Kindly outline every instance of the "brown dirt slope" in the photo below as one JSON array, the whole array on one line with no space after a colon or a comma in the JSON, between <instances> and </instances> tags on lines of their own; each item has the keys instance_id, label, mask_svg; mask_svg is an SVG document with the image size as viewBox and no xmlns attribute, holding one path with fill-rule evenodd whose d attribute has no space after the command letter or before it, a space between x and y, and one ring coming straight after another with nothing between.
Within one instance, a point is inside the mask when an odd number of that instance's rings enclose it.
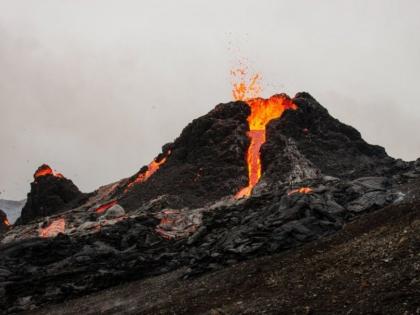
<instances>
[{"instance_id":1,"label":"brown dirt slope","mask_svg":"<svg viewBox=\"0 0 420 315\"><path fill-rule=\"evenodd\" d=\"M148 279L127 284L104 291L39 310L37 314L224 314L420 314L420 203L415 203L391 206L359 218L334 235L281 254L257 259L241 263L234 266L193 279L182 280L183 270Z\"/></svg>"}]
</instances>

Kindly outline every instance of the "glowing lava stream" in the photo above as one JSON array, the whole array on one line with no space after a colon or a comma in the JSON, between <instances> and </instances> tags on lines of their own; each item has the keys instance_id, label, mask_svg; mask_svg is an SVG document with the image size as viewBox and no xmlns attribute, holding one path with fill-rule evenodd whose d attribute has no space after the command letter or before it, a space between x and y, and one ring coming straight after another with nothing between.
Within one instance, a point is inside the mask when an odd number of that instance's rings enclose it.
<instances>
[{"instance_id":1,"label":"glowing lava stream","mask_svg":"<svg viewBox=\"0 0 420 315\"><path fill-rule=\"evenodd\" d=\"M274 95L267 99L257 98L246 100L246 102L250 107L251 113L248 117L249 131L247 134L251 141L247 153L248 175L249 178L248 185L240 190L235 196L237 198L248 197L251 193L253 188L258 182L261 176L261 166L260 151L262 144L264 144L266 140L266 125L273 119L280 118L285 110L297 108L290 98L285 95Z\"/></svg>"},{"instance_id":2,"label":"glowing lava stream","mask_svg":"<svg viewBox=\"0 0 420 315\"><path fill-rule=\"evenodd\" d=\"M139 174L138 175L133 181L128 184L126 190L125 188L125 192L126 192L136 184L144 182L150 177L159 169L161 165L165 163L167 158L171 153L171 150L168 150L168 151L164 157L163 157L159 160L153 160L148 166L146 171Z\"/></svg>"},{"instance_id":3,"label":"glowing lava stream","mask_svg":"<svg viewBox=\"0 0 420 315\"><path fill-rule=\"evenodd\" d=\"M296 110L298 108L287 95L283 94L274 95L267 99L258 97L262 89L259 84L260 76L257 74L250 79L248 85L244 82L246 71L240 69L231 72L232 76L240 78L240 83L233 84L233 95L234 99L244 101L249 105L251 112L247 119L249 127L248 136L250 140L250 144L248 149L246 158L248 166L248 185L240 190L235 196L237 199L249 196L261 177L261 167L260 150L262 145L266 140L266 126L272 119L276 119L281 117L285 110L290 109Z\"/></svg>"}]
</instances>

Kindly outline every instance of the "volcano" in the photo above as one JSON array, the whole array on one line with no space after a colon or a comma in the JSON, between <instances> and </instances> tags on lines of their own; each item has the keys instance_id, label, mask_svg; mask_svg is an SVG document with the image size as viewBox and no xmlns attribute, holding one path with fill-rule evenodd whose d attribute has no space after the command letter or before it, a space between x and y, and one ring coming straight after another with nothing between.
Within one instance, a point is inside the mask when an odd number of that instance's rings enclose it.
<instances>
[{"instance_id":1,"label":"volcano","mask_svg":"<svg viewBox=\"0 0 420 315\"><path fill-rule=\"evenodd\" d=\"M25 224L37 218L42 218L76 206L82 202L85 196L73 183L72 181L66 178L60 173L53 171L50 166L43 164L38 168L34 174L34 180L31 186L31 190L27 197L27 201L22 210L21 216L17 220L16 225Z\"/></svg>"},{"instance_id":2,"label":"volcano","mask_svg":"<svg viewBox=\"0 0 420 315\"><path fill-rule=\"evenodd\" d=\"M267 99L247 96L240 84L236 90L235 101L218 105L207 114L192 121L172 143L165 144L154 160L130 177L102 187L90 194L81 193L71 181L44 164L36 171L27 202L17 223L2 236L0 262L0 285L0 308L9 313L30 310L82 296L128 282L177 273L179 279L192 279L264 256L285 254L337 234L351 221L390 209L394 211L420 201L419 191L420 161L406 162L388 156L382 147L366 143L357 130L338 121L308 93L298 93L293 99L285 94L277 94ZM396 302L385 302L367 305L377 313L386 313ZM400 300L397 310L411 311L415 305ZM414 286L409 286L411 278L400 285L409 294L417 292ZM408 272L415 272L412 264L406 266ZM411 215L410 220L417 220L411 207Z\"/></svg>"},{"instance_id":3,"label":"volcano","mask_svg":"<svg viewBox=\"0 0 420 315\"><path fill-rule=\"evenodd\" d=\"M172 200L168 206L177 208L184 207L199 207L234 195L238 198L251 195L251 190L258 191L264 187L280 183L297 184L305 179L318 178L325 175L346 179L353 179L364 176L381 176L392 173L396 161L387 155L383 148L366 143L357 130L340 122L329 115L328 111L307 93L299 93L292 99L283 94L273 96L268 99L253 99L250 103L239 101L217 105L214 110L190 123L173 143L166 144L154 163L160 163L158 171L145 181L136 181L146 175L149 167L144 168L128 180L121 181L112 196L126 208L132 210L140 204L164 195ZM258 122L249 124L259 107L268 109L269 113Z\"/></svg>"}]
</instances>

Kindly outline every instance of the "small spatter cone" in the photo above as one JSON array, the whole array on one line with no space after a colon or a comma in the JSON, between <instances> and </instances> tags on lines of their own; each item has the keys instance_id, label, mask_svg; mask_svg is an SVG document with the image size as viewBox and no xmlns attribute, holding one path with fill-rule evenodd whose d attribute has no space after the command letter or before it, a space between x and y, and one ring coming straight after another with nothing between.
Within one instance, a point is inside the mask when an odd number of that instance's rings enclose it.
<instances>
[{"instance_id":1,"label":"small spatter cone","mask_svg":"<svg viewBox=\"0 0 420 315\"><path fill-rule=\"evenodd\" d=\"M35 219L41 218L74 208L84 202L86 195L82 193L74 183L70 179L66 178L61 174L54 171L51 167L46 164L43 164L38 168L34 174L34 181L31 185L31 190L27 197L26 203L22 210L20 218L16 221L16 225L26 224Z\"/></svg>"},{"instance_id":2,"label":"small spatter cone","mask_svg":"<svg viewBox=\"0 0 420 315\"><path fill-rule=\"evenodd\" d=\"M40 166L34 174L34 180L36 181L40 178L46 176L54 176L60 178L64 178L64 176L62 174L55 171L48 165L46 164L44 164Z\"/></svg>"}]
</instances>

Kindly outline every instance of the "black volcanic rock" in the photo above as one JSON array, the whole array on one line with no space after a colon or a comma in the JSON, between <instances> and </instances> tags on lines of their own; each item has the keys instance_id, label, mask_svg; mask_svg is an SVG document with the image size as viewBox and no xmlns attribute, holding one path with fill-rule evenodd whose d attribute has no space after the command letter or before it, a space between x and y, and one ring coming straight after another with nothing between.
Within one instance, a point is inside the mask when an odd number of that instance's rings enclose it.
<instances>
[{"instance_id":1,"label":"black volcanic rock","mask_svg":"<svg viewBox=\"0 0 420 315\"><path fill-rule=\"evenodd\" d=\"M356 129L343 123L329 115L328 111L323 107L308 93L298 93L293 100L299 109L285 112L282 118L270 121L267 131L267 140L262 149L262 164L264 177L279 180L295 179L288 173L298 166L291 155L307 162L307 169L312 168L309 172L312 176L316 172L345 179L351 179L363 176L381 176L388 172L394 163L394 159L390 158L382 147L366 143ZM294 152L290 152L292 148Z\"/></svg>"},{"instance_id":2,"label":"black volcanic rock","mask_svg":"<svg viewBox=\"0 0 420 315\"><path fill-rule=\"evenodd\" d=\"M247 118L250 112L248 105L242 102L232 102L225 104L220 104L207 114L193 121L184 129L179 137L172 143L163 147L163 155L169 154L165 163L161 165L160 169L145 182L137 185L120 199L124 208L132 209L140 204L164 194L179 196L182 200L176 206L193 206L198 207L208 202L217 200L225 196L234 194L247 183L247 166L244 158L249 144L246 134L248 129Z\"/></svg>"},{"instance_id":3,"label":"black volcanic rock","mask_svg":"<svg viewBox=\"0 0 420 315\"><path fill-rule=\"evenodd\" d=\"M22 210L21 216L16 222L17 225L28 223L37 218L45 217L77 206L86 200L86 195L82 193L72 181L64 177L60 174L55 174L48 165L43 164L37 171L34 176L34 180L31 184L31 190L28 194L26 203Z\"/></svg>"}]
</instances>

